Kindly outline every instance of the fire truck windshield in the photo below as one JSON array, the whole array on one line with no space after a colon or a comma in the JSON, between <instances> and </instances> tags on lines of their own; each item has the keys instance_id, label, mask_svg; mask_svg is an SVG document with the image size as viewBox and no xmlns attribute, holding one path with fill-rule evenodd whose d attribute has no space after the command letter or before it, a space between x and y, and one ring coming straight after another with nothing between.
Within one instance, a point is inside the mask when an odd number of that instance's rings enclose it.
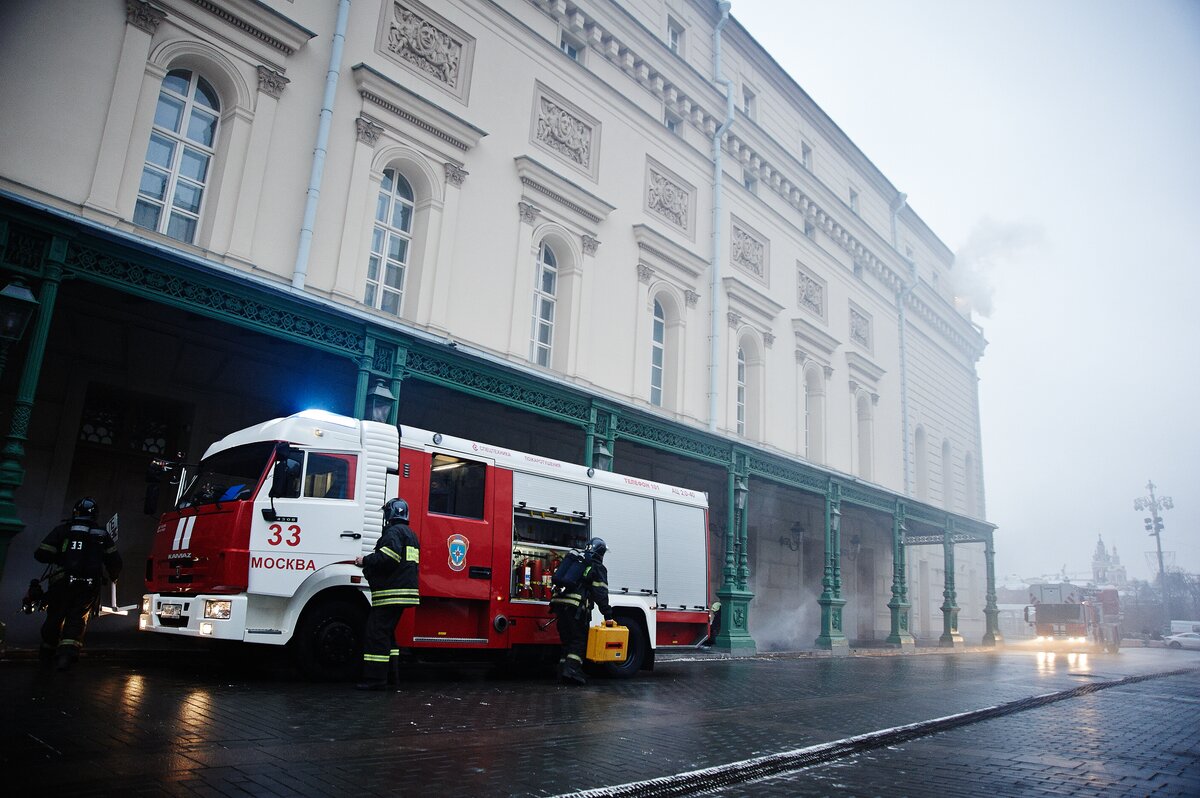
<instances>
[{"instance_id":1,"label":"fire truck windshield","mask_svg":"<svg viewBox=\"0 0 1200 798\"><path fill-rule=\"evenodd\" d=\"M187 482L187 486L177 503L177 509L242 500L251 498L271 458L276 444L270 442L257 442L228 449L202 460L194 474Z\"/></svg>"}]
</instances>

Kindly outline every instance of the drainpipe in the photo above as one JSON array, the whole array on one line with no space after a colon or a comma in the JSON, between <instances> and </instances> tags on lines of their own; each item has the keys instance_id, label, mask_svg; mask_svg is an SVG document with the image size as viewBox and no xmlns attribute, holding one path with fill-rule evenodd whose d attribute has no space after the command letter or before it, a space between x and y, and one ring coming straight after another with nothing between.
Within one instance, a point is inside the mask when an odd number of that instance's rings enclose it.
<instances>
[{"instance_id":1,"label":"drainpipe","mask_svg":"<svg viewBox=\"0 0 1200 798\"><path fill-rule=\"evenodd\" d=\"M304 289L313 232L330 132L333 107L338 80L350 7L350 0L340 0L335 26L315 148L314 152L303 220L292 282L293 288Z\"/></svg>"},{"instance_id":2,"label":"drainpipe","mask_svg":"<svg viewBox=\"0 0 1200 798\"><path fill-rule=\"evenodd\" d=\"M720 350L720 257L721 238L723 153L721 139L734 121L734 99L731 81L723 76L721 68L721 52L722 30L729 20L731 4L728 0L721 0L718 5L721 16L714 29L713 73L715 83L724 86L726 95L726 117L712 136L713 164L712 255L710 269L710 340L708 429L715 432L717 428Z\"/></svg>"},{"instance_id":3,"label":"drainpipe","mask_svg":"<svg viewBox=\"0 0 1200 798\"><path fill-rule=\"evenodd\" d=\"M906 306L907 300L917 285L916 263L906 256L902 255L909 268L909 283L903 283L897 294L899 337L900 392L902 423L902 439L904 492L906 496L912 496L911 481L911 452L909 442L909 421L907 379ZM893 249L898 252L897 219L899 213L906 204L906 194L900 192L891 206L891 228Z\"/></svg>"}]
</instances>

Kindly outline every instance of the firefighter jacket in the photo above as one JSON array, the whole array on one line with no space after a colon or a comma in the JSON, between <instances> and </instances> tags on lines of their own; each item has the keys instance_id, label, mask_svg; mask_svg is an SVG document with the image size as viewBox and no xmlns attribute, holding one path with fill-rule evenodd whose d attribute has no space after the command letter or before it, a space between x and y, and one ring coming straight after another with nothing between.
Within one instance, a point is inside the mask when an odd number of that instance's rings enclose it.
<instances>
[{"instance_id":1,"label":"firefighter jacket","mask_svg":"<svg viewBox=\"0 0 1200 798\"><path fill-rule=\"evenodd\" d=\"M608 597L607 570L603 563L589 560L586 566L578 588L574 590L565 590L551 598L552 608L555 604L579 607L589 614L593 605L599 607L606 620L612 615Z\"/></svg>"},{"instance_id":2,"label":"firefighter jacket","mask_svg":"<svg viewBox=\"0 0 1200 798\"><path fill-rule=\"evenodd\" d=\"M420 556L419 542L415 534L407 524L397 523L385 527L373 553L363 557L362 568L371 589L373 606L396 605L419 605L418 571Z\"/></svg>"},{"instance_id":3,"label":"firefighter jacket","mask_svg":"<svg viewBox=\"0 0 1200 798\"><path fill-rule=\"evenodd\" d=\"M75 580L83 580L99 586L105 576L114 581L118 578L123 564L115 541L107 530L93 525L85 519L76 519L58 524L46 537L34 552L35 560L57 566L57 570L51 574L50 581L54 583L65 576Z\"/></svg>"}]
</instances>

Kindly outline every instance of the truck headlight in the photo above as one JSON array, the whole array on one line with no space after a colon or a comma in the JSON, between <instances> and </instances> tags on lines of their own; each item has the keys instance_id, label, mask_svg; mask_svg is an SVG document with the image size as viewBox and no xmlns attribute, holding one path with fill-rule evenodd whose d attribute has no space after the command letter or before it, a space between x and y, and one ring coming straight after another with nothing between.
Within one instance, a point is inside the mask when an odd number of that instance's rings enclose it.
<instances>
[{"instance_id":1,"label":"truck headlight","mask_svg":"<svg viewBox=\"0 0 1200 798\"><path fill-rule=\"evenodd\" d=\"M141 613L149 615L151 611L151 599L149 595L144 595L142 600L141 607Z\"/></svg>"},{"instance_id":2,"label":"truck headlight","mask_svg":"<svg viewBox=\"0 0 1200 798\"><path fill-rule=\"evenodd\" d=\"M228 620L231 616L231 612L232 602L229 600L205 600L204 604L203 617L209 619Z\"/></svg>"}]
</instances>

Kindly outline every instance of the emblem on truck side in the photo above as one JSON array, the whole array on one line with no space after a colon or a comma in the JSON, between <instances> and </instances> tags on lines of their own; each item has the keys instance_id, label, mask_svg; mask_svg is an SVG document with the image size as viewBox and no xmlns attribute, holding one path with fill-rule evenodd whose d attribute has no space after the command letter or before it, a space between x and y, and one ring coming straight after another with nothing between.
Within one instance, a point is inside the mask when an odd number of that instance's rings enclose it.
<instances>
[{"instance_id":1,"label":"emblem on truck side","mask_svg":"<svg viewBox=\"0 0 1200 798\"><path fill-rule=\"evenodd\" d=\"M451 570L458 572L464 570L466 561L466 556L469 545L469 540L460 534L453 534L448 538L447 543L449 551L448 563Z\"/></svg>"}]
</instances>

